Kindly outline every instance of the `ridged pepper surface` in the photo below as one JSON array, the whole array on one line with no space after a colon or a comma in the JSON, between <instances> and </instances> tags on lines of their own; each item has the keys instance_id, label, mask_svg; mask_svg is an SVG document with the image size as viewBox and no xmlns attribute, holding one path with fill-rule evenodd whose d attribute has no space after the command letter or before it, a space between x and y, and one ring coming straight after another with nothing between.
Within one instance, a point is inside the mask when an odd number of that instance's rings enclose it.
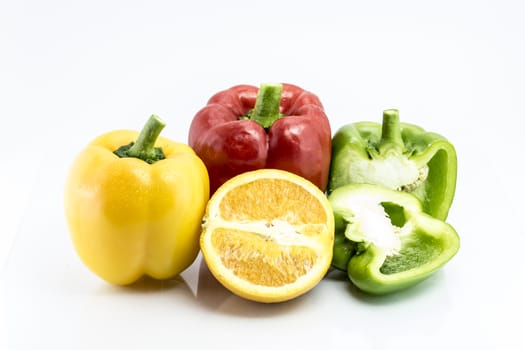
<instances>
[{"instance_id":1,"label":"ridged pepper surface","mask_svg":"<svg viewBox=\"0 0 525 350\"><path fill-rule=\"evenodd\" d=\"M331 153L331 131L329 122L319 98L312 93L292 84L279 84L271 85L263 84L260 89L249 85L239 85L217 93L209 99L208 104L196 114L190 126L188 142L205 164L209 173L211 193L230 178L241 173L262 168L274 168L289 171L308 179L324 191L327 185Z\"/></svg>"}]
</instances>

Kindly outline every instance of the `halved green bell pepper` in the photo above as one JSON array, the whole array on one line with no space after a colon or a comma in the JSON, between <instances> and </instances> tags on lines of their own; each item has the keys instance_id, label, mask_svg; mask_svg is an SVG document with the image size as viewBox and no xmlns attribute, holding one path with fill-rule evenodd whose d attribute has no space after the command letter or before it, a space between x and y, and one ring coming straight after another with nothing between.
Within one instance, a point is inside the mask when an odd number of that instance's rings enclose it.
<instances>
[{"instance_id":1,"label":"halved green bell pepper","mask_svg":"<svg viewBox=\"0 0 525 350\"><path fill-rule=\"evenodd\" d=\"M386 188L378 185L362 184L351 184L336 188L328 197L334 211L335 223L335 237L333 266L347 272L349 278L356 287L370 294L384 294L407 288L427 278L440 268L456 254L460 245L459 236L452 226L423 212L421 202L411 194Z\"/></svg>"},{"instance_id":2,"label":"halved green bell pepper","mask_svg":"<svg viewBox=\"0 0 525 350\"><path fill-rule=\"evenodd\" d=\"M432 132L428 132L418 126L405 123L400 123L398 110L393 109L383 111L383 123L367 122L360 122L347 125L338 130L333 139L332 146L332 157L328 190L329 193L339 187L351 183L365 183L381 185L388 188L412 193L422 202L423 211L438 219L445 220L448 214L455 193L457 170L457 158L454 146L442 136Z\"/></svg>"}]
</instances>

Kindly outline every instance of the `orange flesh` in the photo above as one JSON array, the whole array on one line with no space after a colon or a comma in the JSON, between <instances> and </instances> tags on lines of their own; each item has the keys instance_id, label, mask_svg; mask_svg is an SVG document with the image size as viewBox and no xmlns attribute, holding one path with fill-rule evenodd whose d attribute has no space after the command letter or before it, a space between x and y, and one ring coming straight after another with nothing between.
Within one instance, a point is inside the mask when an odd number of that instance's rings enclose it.
<instances>
[{"instance_id":1,"label":"orange flesh","mask_svg":"<svg viewBox=\"0 0 525 350\"><path fill-rule=\"evenodd\" d=\"M244 184L227 193L221 202L220 207L221 216L228 221L259 221L264 220L269 221L280 219L294 225L306 223L314 224L319 223L323 224L327 222L326 214L318 200L314 199L312 194L300 186L289 181L281 179L265 179Z\"/></svg>"},{"instance_id":2,"label":"orange flesh","mask_svg":"<svg viewBox=\"0 0 525 350\"><path fill-rule=\"evenodd\" d=\"M315 251L307 247L295 246L282 246L256 233L232 229L216 228L212 235L212 243L216 250L221 252L221 262L237 276L254 284L274 287L292 283L311 269L317 259Z\"/></svg>"}]
</instances>

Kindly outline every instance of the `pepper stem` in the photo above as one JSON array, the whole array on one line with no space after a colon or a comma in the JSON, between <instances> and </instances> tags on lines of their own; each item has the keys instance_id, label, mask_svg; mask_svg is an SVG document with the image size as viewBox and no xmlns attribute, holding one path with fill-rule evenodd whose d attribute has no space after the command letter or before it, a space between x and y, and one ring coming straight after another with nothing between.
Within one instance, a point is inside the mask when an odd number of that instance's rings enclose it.
<instances>
[{"instance_id":1,"label":"pepper stem","mask_svg":"<svg viewBox=\"0 0 525 350\"><path fill-rule=\"evenodd\" d=\"M401 152L403 152L405 148L403 140L401 135L401 131L399 113L397 109L388 109L383 111L382 131L381 138L379 145L380 151L386 151L389 149L395 149Z\"/></svg>"},{"instance_id":2,"label":"pepper stem","mask_svg":"<svg viewBox=\"0 0 525 350\"><path fill-rule=\"evenodd\" d=\"M261 84L257 96L255 106L249 115L249 119L253 120L260 124L264 128L268 128L278 119L282 116L280 113L280 105L283 88L282 84Z\"/></svg>"},{"instance_id":3,"label":"pepper stem","mask_svg":"<svg viewBox=\"0 0 525 350\"><path fill-rule=\"evenodd\" d=\"M148 120L141 131L136 141L120 147L113 152L122 158L131 157L138 158L150 164L151 164L166 157L160 147L154 147L156 141L165 125L165 124L157 115L152 115Z\"/></svg>"}]
</instances>

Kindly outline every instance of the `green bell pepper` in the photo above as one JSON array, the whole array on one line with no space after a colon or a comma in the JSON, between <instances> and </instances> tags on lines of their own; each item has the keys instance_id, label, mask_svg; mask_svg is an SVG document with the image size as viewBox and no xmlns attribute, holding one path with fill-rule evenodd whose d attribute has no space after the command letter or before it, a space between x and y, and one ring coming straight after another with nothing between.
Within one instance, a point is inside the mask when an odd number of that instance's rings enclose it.
<instances>
[{"instance_id":1,"label":"green bell pepper","mask_svg":"<svg viewBox=\"0 0 525 350\"><path fill-rule=\"evenodd\" d=\"M381 186L368 184L350 184L335 189L328 197L333 209L335 220L335 238L334 253L332 265L347 272L349 278L356 287L370 294L385 294L407 288L427 278L440 268L457 253L460 243L459 236L452 226L423 212L421 202L411 194L386 188Z\"/></svg>"},{"instance_id":2,"label":"green bell pepper","mask_svg":"<svg viewBox=\"0 0 525 350\"><path fill-rule=\"evenodd\" d=\"M423 211L438 219L445 220L448 214L455 193L457 170L457 159L454 146L442 136L425 130L418 126L405 123L400 123L398 110L393 109L383 111L383 123L367 122L360 122L347 125L338 130L333 139L332 146L332 158L328 190L329 193L339 187L351 183L365 183L381 185L388 188L412 193L422 202Z\"/></svg>"}]
</instances>

